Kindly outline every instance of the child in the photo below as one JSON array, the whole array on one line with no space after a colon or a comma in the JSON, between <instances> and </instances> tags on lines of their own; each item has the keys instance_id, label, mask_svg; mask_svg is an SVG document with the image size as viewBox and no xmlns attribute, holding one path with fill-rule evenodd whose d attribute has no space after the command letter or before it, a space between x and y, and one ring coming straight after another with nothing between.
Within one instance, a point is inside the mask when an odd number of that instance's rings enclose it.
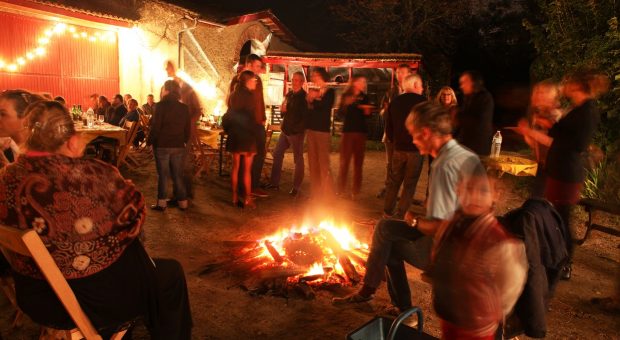
<instances>
[{"instance_id":1,"label":"child","mask_svg":"<svg viewBox=\"0 0 620 340\"><path fill-rule=\"evenodd\" d=\"M495 197L493 184L489 180L483 167L479 166L469 174L462 174L457 190L460 208L451 221L441 226L436 236L432 254L433 263L429 272L433 282L433 305L441 321L442 339L492 339L504 317L510 312L521 292L526 279L527 265L523 243L506 232L493 215L493 205Z\"/></svg>"}]
</instances>

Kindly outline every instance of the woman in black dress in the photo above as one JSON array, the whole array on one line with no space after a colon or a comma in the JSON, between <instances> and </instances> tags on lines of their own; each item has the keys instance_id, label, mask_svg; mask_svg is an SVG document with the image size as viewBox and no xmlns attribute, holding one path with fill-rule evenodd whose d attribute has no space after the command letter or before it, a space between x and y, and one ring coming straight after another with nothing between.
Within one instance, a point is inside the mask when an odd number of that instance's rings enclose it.
<instances>
[{"instance_id":1,"label":"woman in black dress","mask_svg":"<svg viewBox=\"0 0 620 340\"><path fill-rule=\"evenodd\" d=\"M233 205L253 207L254 205L251 196L251 171L253 159L257 149L253 126L254 124L255 101L252 92L256 89L257 79L254 73L248 70L239 73L239 80L235 88L229 98L228 107L228 111L223 118L223 127L228 136L226 146L228 151L232 153L233 157L233 161L231 177L232 191L233 196L232 199ZM245 198L243 202L239 201L238 196L239 171L241 160L241 156L244 156L243 178L243 182L245 189Z\"/></svg>"}]
</instances>

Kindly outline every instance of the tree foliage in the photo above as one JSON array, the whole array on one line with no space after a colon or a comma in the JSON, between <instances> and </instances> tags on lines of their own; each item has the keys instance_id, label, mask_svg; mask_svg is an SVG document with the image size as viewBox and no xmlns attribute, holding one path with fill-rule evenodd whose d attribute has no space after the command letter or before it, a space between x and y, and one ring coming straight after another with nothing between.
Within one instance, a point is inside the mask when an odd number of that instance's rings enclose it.
<instances>
[{"instance_id":1,"label":"tree foliage","mask_svg":"<svg viewBox=\"0 0 620 340\"><path fill-rule=\"evenodd\" d=\"M548 78L559 79L570 70L577 67L591 67L606 73L612 81L611 90L599 100L603 115L599 133L594 141L608 151L615 149L620 138L620 34L617 15L619 11L620 5L616 0L534 0L537 15L522 22L531 35L531 41L537 52L537 57L530 68L533 81Z\"/></svg>"},{"instance_id":2,"label":"tree foliage","mask_svg":"<svg viewBox=\"0 0 620 340\"><path fill-rule=\"evenodd\" d=\"M332 6L332 11L342 20L350 25L350 30L342 34L342 38L347 42L348 48L358 52L398 52L419 53L423 54L425 65L436 79L441 79L444 83L450 72L450 59L454 53L459 32L466 22L468 5L466 1L434 0L430 1L426 0L345 0L339 4Z\"/></svg>"}]
</instances>

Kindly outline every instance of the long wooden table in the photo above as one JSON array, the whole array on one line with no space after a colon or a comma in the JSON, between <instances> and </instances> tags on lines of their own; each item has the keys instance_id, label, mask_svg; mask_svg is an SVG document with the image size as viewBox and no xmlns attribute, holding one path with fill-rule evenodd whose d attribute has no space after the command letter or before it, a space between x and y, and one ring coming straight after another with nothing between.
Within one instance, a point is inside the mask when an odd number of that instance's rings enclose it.
<instances>
[{"instance_id":1,"label":"long wooden table","mask_svg":"<svg viewBox=\"0 0 620 340\"><path fill-rule=\"evenodd\" d=\"M86 127L80 123L76 123L76 130L81 136L83 141L87 144L89 143L98 137L105 137L112 138L117 140L119 144L117 145L122 146L126 144L126 140L127 130L120 127L105 123L95 125L91 128Z\"/></svg>"}]
</instances>

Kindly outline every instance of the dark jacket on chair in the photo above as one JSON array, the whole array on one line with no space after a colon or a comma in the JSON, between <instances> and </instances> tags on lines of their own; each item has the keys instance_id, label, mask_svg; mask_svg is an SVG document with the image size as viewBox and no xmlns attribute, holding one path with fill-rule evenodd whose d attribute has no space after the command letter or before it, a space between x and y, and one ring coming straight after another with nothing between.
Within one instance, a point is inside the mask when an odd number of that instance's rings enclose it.
<instances>
[{"instance_id":1,"label":"dark jacket on chair","mask_svg":"<svg viewBox=\"0 0 620 340\"><path fill-rule=\"evenodd\" d=\"M568 260L567 242L571 242L570 233L556 210L550 202L542 199L529 199L521 207L507 213L501 220L504 226L516 236L524 240L528 262L528 278L522 294L516 304L512 315L508 318L505 336L509 338L524 332L527 336L537 338L546 337L546 314L548 303L552 296L556 285L559 279L561 270ZM520 324L515 329L510 325Z\"/></svg>"}]
</instances>

